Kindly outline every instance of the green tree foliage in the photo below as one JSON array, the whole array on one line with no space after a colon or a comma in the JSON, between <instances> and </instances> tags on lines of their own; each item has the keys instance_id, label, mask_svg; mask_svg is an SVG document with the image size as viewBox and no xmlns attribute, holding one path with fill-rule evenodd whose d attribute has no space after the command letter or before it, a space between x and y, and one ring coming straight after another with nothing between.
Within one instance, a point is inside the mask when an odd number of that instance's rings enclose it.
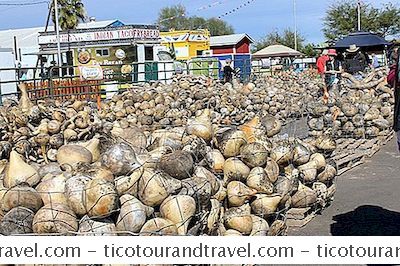
<instances>
[{"instance_id":1,"label":"green tree foliage","mask_svg":"<svg viewBox=\"0 0 400 266\"><path fill-rule=\"evenodd\" d=\"M212 36L216 36L232 34L234 33L234 31L233 27L226 22L217 18L211 18L207 20L206 27L210 32Z\"/></svg>"},{"instance_id":2,"label":"green tree foliage","mask_svg":"<svg viewBox=\"0 0 400 266\"><path fill-rule=\"evenodd\" d=\"M85 22L87 18L86 11L84 5L81 0L58 0L59 20L59 25L62 30L74 29L78 26L79 22ZM55 17L54 6L53 7L53 15L52 13L53 24L55 21ZM54 5L54 1L53 4Z\"/></svg>"},{"instance_id":3,"label":"green tree foliage","mask_svg":"<svg viewBox=\"0 0 400 266\"><path fill-rule=\"evenodd\" d=\"M294 32L290 29L285 29L282 34L277 31L272 32L267 34L267 35L257 42L255 44L253 47L253 51L257 51L271 45L278 44L284 45L293 49L295 48L295 36ZM305 38L301 34L297 33L297 49L301 52L304 46Z\"/></svg>"},{"instance_id":4,"label":"green tree foliage","mask_svg":"<svg viewBox=\"0 0 400 266\"><path fill-rule=\"evenodd\" d=\"M258 51L266 47L271 45L278 44L284 45L293 49L295 48L294 32L290 29L286 29L281 33L275 31L268 34L263 38L257 42L253 46L253 52ZM318 55L318 52L314 49L315 45L310 43L305 44L305 37L298 33L297 34L297 50L301 52L308 57L314 57Z\"/></svg>"},{"instance_id":5,"label":"green tree foliage","mask_svg":"<svg viewBox=\"0 0 400 266\"><path fill-rule=\"evenodd\" d=\"M318 56L318 54L317 50L314 49L315 45L310 43L306 45L305 45L303 49L300 51L307 57L314 57Z\"/></svg>"},{"instance_id":6,"label":"green tree foliage","mask_svg":"<svg viewBox=\"0 0 400 266\"><path fill-rule=\"evenodd\" d=\"M364 31L371 31L385 37L385 36L397 34L400 32L400 8L390 3L386 4L379 8L364 3L361 7L361 29ZM356 1L346 0L333 5L329 7L324 19L324 27L323 31L326 37L329 41L333 41L350 33L358 30L358 26L357 5Z\"/></svg>"},{"instance_id":7,"label":"green tree foliage","mask_svg":"<svg viewBox=\"0 0 400 266\"><path fill-rule=\"evenodd\" d=\"M224 21L219 19L215 18L206 19L201 17L195 16L188 16L186 9L183 5L174 5L169 7L165 7L160 10L157 22L159 24L162 31L168 31L172 29L179 30L209 29L210 33L214 36L225 35L234 33L233 27Z\"/></svg>"}]
</instances>

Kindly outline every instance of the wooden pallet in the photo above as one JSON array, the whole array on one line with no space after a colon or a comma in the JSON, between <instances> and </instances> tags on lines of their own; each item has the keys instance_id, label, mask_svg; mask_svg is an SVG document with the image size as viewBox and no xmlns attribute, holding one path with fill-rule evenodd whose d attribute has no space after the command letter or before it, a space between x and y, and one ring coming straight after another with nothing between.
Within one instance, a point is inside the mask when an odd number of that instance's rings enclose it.
<instances>
[{"instance_id":1,"label":"wooden pallet","mask_svg":"<svg viewBox=\"0 0 400 266\"><path fill-rule=\"evenodd\" d=\"M316 211L309 207L307 208L290 208L286 214L286 222L287 226L292 227L302 227L309 223L316 215Z\"/></svg>"},{"instance_id":2,"label":"wooden pallet","mask_svg":"<svg viewBox=\"0 0 400 266\"><path fill-rule=\"evenodd\" d=\"M336 150L332 153L331 158L336 162L338 173L336 174L341 175L351 169L364 163L367 158L370 158L380 150L382 146L387 144L394 136L394 131L382 132L382 135L372 139L337 139L337 146Z\"/></svg>"},{"instance_id":3,"label":"wooden pallet","mask_svg":"<svg viewBox=\"0 0 400 266\"><path fill-rule=\"evenodd\" d=\"M355 167L360 165L364 163L367 156L366 152L361 152L359 151L352 154L346 156L338 160L335 160L337 168L337 175L339 175L339 176Z\"/></svg>"},{"instance_id":4,"label":"wooden pallet","mask_svg":"<svg viewBox=\"0 0 400 266\"><path fill-rule=\"evenodd\" d=\"M394 137L395 133L392 129L390 132L386 132L384 135L378 136L378 140L380 141L380 145L382 146L385 145Z\"/></svg>"}]
</instances>

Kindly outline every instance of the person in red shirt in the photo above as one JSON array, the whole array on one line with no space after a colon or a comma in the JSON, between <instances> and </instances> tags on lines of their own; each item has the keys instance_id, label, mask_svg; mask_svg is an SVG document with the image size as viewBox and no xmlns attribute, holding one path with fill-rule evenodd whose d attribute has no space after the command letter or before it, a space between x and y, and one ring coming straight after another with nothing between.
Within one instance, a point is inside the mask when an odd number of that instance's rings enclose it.
<instances>
[{"instance_id":1,"label":"person in red shirt","mask_svg":"<svg viewBox=\"0 0 400 266\"><path fill-rule=\"evenodd\" d=\"M318 72L322 78L324 75L326 62L329 60L328 51L326 48L324 51L323 49L321 56L318 58L316 63Z\"/></svg>"},{"instance_id":2,"label":"person in red shirt","mask_svg":"<svg viewBox=\"0 0 400 266\"><path fill-rule=\"evenodd\" d=\"M329 60L328 51L327 49L324 49L322 52L321 56L318 58L316 64L318 73L323 80L325 80L325 70L326 62ZM326 92L327 90L325 82L324 81L324 86L323 90L324 94L324 102L327 102Z\"/></svg>"}]
</instances>

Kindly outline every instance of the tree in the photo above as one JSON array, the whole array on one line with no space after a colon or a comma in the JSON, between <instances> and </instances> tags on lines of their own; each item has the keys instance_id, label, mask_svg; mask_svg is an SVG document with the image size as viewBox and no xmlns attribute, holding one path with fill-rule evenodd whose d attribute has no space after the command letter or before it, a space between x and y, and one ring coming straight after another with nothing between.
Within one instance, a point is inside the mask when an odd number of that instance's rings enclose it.
<instances>
[{"instance_id":1,"label":"tree","mask_svg":"<svg viewBox=\"0 0 400 266\"><path fill-rule=\"evenodd\" d=\"M382 35L382 36L395 35L399 33L400 31L400 8L396 8L392 3L388 3L390 4L386 4L380 11L380 13L377 19L378 33Z\"/></svg>"},{"instance_id":2,"label":"tree","mask_svg":"<svg viewBox=\"0 0 400 266\"><path fill-rule=\"evenodd\" d=\"M222 20L215 18L211 18L207 20L206 27L210 32L212 36L217 36L233 34L235 32L234 31L233 27L226 22Z\"/></svg>"},{"instance_id":3,"label":"tree","mask_svg":"<svg viewBox=\"0 0 400 266\"><path fill-rule=\"evenodd\" d=\"M254 48L253 50L256 51L260 50L266 47L271 45L278 44L284 45L293 49L295 48L295 42L294 38L295 36L294 32L290 29L286 29L282 32L284 33L278 33L280 32L276 31L269 33L264 37L262 39L255 43ZM300 52L303 48L305 39L301 34L297 33L297 48Z\"/></svg>"},{"instance_id":4,"label":"tree","mask_svg":"<svg viewBox=\"0 0 400 266\"><path fill-rule=\"evenodd\" d=\"M317 50L314 49L315 45L310 43L306 45L305 45L303 49L301 51L305 56L310 57L316 57L318 54Z\"/></svg>"},{"instance_id":5,"label":"tree","mask_svg":"<svg viewBox=\"0 0 400 266\"><path fill-rule=\"evenodd\" d=\"M58 0L59 20L59 25L62 30L67 30L74 29L78 26L79 22L85 22L87 17L86 13L85 8L81 0ZM53 19L53 23L55 23L54 1L52 3L53 13L52 17Z\"/></svg>"},{"instance_id":6,"label":"tree","mask_svg":"<svg viewBox=\"0 0 400 266\"><path fill-rule=\"evenodd\" d=\"M329 7L324 19L324 26L323 31L326 38L330 41L334 41L340 38L358 30L357 4L355 1L345 0ZM372 31L384 37L389 35L393 35L400 32L400 8L397 8L394 4L389 3L380 8L373 7L369 4L363 4L361 7L361 26L363 31Z\"/></svg>"},{"instance_id":7,"label":"tree","mask_svg":"<svg viewBox=\"0 0 400 266\"><path fill-rule=\"evenodd\" d=\"M187 17L185 16L187 15L186 8L182 5L178 4L170 7L165 7L160 10L157 22L160 26L161 30L166 31L171 30L169 29L174 29L178 30L183 29L189 26L189 22Z\"/></svg>"},{"instance_id":8,"label":"tree","mask_svg":"<svg viewBox=\"0 0 400 266\"><path fill-rule=\"evenodd\" d=\"M233 27L224 21L216 18L204 19L206 18L195 16L188 16L186 9L183 5L174 5L169 7L165 7L160 10L159 15L157 21L162 31L168 31L172 29L179 30L193 30L202 28L203 29L209 29L212 36L216 36L230 34L234 33Z\"/></svg>"}]
</instances>

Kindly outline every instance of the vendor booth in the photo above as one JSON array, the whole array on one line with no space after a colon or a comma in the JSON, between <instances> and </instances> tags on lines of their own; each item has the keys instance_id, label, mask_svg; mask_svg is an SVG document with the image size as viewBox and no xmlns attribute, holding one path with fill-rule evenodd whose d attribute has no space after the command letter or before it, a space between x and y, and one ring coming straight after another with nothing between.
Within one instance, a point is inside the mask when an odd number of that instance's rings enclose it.
<instances>
[{"instance_id":1,"label":"vendor booth","mask_svg":"<svg viewBox=\"0 0 400 266\"><path fill-rule=\"evenodd\" d=\"M127 25L127 26L104 28L99 28L75 30L71 30L67 32L61 32L60 39L63 60L63 65L76 66L79 68L68 69L65 74L75 76L79 76L85 79L89 77L84 74L91 73L91 78L110 80L132 81L132 82L153 80L157 80L158 65L153 62L158 58L154 47L160 45L159 38L159 31L157 27L152 25ZM57 40L55 32L42 32L39 37L39 44L42 52L53 52L57 50Z\"/></svg>"}]
</instances>

